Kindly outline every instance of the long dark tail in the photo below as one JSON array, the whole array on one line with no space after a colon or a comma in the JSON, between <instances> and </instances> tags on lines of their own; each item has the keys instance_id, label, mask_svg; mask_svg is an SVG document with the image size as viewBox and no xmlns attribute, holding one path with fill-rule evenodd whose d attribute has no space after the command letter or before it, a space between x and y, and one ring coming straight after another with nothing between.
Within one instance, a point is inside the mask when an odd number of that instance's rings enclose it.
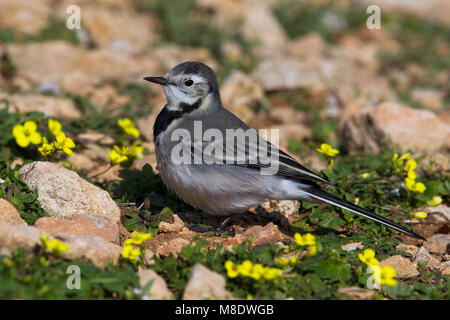
<instances>
[{"instance_id":1,"label":"long dark tail","mask_svg":"<svg viewBox=\"0 0 450 320\"><path fill-rule=\"evenodd\" d=\"M427 240L419 235L387 219L358 206L348 202L319 188L312 189L302 190L307 193L312 197L318 200L350 211L354 213L362 216L387 226L398 231L415 238L423 240Z\"/></svg>"}]
</instances>

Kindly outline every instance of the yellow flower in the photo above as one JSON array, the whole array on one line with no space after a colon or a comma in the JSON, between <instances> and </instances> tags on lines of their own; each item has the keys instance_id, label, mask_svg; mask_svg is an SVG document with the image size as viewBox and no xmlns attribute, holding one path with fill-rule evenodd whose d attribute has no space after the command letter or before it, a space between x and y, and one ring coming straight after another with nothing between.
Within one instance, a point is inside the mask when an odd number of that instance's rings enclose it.
<instances>
[{"instance_id":1,"label":"yellow flower","mask_svg":"<svg viewBox=\"0 0 450 320\"><path fill-rule=\"evenodd\" d=\"M398 159L398 153L395 153L393 156L391 161L393 166L396 167L398 167L399 160Z\"/></svg>"},{"instance_id":2,"label":"yellow flower","mask_svg":"<svg viewBox=\"0 0 450 320\"><path fill-rule=\"evenodd\" d=\"M45 234L42 234L41 237L44 247L52 251L54 255L58 255L63 252L68 251L71 247L67 245L62 242L62 241L55 239L50 240Z\"/></svg>"},{"instance_id":3,"label":"yellow flower","mask_svg":"<svg viewBox=\"0 0 450 320\"><path fill-rule=\"evenodd\" d=\"M262 277L266 280L273 280L281 274L281 269L268 267L264 267L261 263L254 264L249 260L244 261L238 265L234 264L231 260L227 260L224 265L227 272L227 276L230 278L235 278L239 276L249 277L255 280L260 280Z\"/></svg>"},{"instance_id":4,"label":"yellow flower","mask_svg":"<svg viewBox=\"0 0 450 320\"><path fill-rule=\"evenodd\" d=\"M403 154L399 159L397 152L393 156L392 160L392 164L395 171L398 173L400 172L402 165L403 167L404 160L409 160L410 158L410 153Z\"/></svg>"},{"instance_id":5,"label":"yellow flower","mask_svg":"<svg viewBox=\"0 0 450 320\"><path fill-rule=\"evenodd\" d=\"M238 268L231 260L227 260L224 265L226 270L227 270L227 276L230 278L235 278L239 275Z\"/></svg>"},{"instance_id":6,"label":"yellow flower","mask_svg":"<svg viewBox=\"0 0 450 320\"><path fill-rule=\"evenodd\" d=\"M364 179L368 178L370 175L370 174L366 172L366 173L361 174L359 177L359 178Z\"/></svg>"},{"instance_id":7,"label":"yellow flower","mask_svg":"<svg viewBox=\"0 0 450 320\"><path fill-rule=\"evenodd\" d=\"M265 268L260 264L255 264L252 268L250 272L249 277L250 277L258 281L265 272Z\"/></svg>"},{"instance_id":8,"label":"yellow flower","mask_svg":"<svg viewBox=\"0 0 450 320\"><path fill-rule=\"evenodd\" d=\"M326 156L333 157L339 154L339 150L332 148L332 146L328 144L324 143L322 144L321 144L320 148L316 149L319 152L326 155Z\"/></svg>"},{"instance_id":9,"label":"yellow flower","mask_svg":"<svg viewBox=\"0 0 450 320\"><path fill-rule=\"evenodd\" d=\"M296 243L301 246L314 245L316 244L315 240L315 236L311 235L313 234L308 233L304 235L303 236L298 233L295 233L294 238Z\"/></svg>"},{"instance_id":10,"label":"yellow flower","mask_svg":"<svg viewBox=\"0 0 450 320\"><path fill-rule=\"evenodd\" d=\"M54 142L54 146L59 150L63 150L66 154L70 155L73 154L73 150L70 150L74 148L75 148L75 144L71 138L66 137L66 135L61 130L56 136L56 141Z\"/></svg>"},{"instance_id":11,"label":"yellow flower","mask_svg":"<svg viewBox=\"0 0 450 320\"><path fill-rule=\"evenodd\" d=\"M406 172L415 170L417 167L417 163L414 159L410 158L409 158L406 163L404 168L403 168Z\"/></svg>"},{"instance_id":12,"label":"yellow flower","mask_svg":"<svg viewBox=\"0 0 450 320\"><path fill-rule=\"evenodd\" d=\"M277 268L274 268L266 267L263 274L264 279L268 280L272 280L276 278L281 274L281 270Z\"/></svg>"},{"instance_id":13,"label":"yellow flower","mask_svg":"<svg viewBox=\"0 0 450 320\"><path fill-rule=\"evenodd\" d=\"M291 265L295 265L297 261L297 258L294 256L290 258L289 263Z\"/></svg>"},{"instance_id":14,"label":"yellow flower","mask_svg":"<svg viewBox=\"0 0 450 320\"><path fill-rule=\"evenodd\" d=\"M62 125L59 121L49 118L48 121L48 129L52 135L56 137L62 130Z\"/></svg>"},{"instance_id":15,"label":"yellow flower","mask_svg":"<svg viewBox=\"0 0 450 320\"><path fill-rule=\"evenodd\" d=\"M410 178L405 178L405 186L407 189L412 191L414 188L415 180Z\"/></svg>"},{"instance_id":16,"label":"yellow flower","mask_svg":"<svg viewBox=\"0 0 450 320\"><path fill-rule=\"evenodd\" d=\"M14 261L8 258L9 257L4 257L2 260L3 264L8 267L10 267L14 266Z\"/></svg>"},{"instance_id":17,"label":"yellow flower","mask_svg":"<svg viewBox=\"0 0 450 320\"><path fill-rule=\"evenodd\" d=\"M432 199L426 202L428 206L437 206L443 202L442 197L438 196L433 196Z\"/></svg>"},{"instance_id":18,"label":"yellow flower","mask_svg":"<svg viewBox=\"0 0 450 320\"><path fill-rule=\"evenodd\" d=\"M128 118L123 118L125 119L119 119L117 123L123 129L126 134L133 136L137 139L140 135L140 131L135 127L133 122Z\"/></svg>"},{"instance_id":19,"label":"yellow flower","mask_svg":"<svg viewBox=\"0 0 450 320\"><path fill-rule=\"evenodd\" d=\"M375 251L371 249L367 249L361 254L360 252L358 255L360 261L369 266L375 265L378 266L380 265L379 261L375 258Z\"/></svg>"},{"instance_id":20,"label":"yellow flower","mask_svg":"<svg viewBox=\"0 0 450 320\"><path fill-rule=\"evenodd\" d=\"M427 218L427 213L424 211L417 211L410 214L415 218L419 219L424 220Z\"/></svg>"},{"instance_id":21,"label":"yellow flower","mask_svg":"<svg viewBox=\"0 0 450 320\"><path fill-rule=\"evenodd\" d=\"M396 275L396 270L392 267L390 265L386 265L381 269L380 280L380 284L383 285L392 286L396 286L397 284L397 280L394 279Z\"/></svg>"},{"instance_id":22,"label":"yellow flower","mask_svg":"<svg viewBox=\"0 0 450 320\"><path fill-rule=\"evenodd\" d=\"M144 242L152 237L151 234L147 233L144 233L137 232L133 233L131 238L130 238L125 241L125 245L137 245L139 246L143 244Z\"/></svg>"},{"instance_id":23,"label":"yellow flower","mask_svg":"<svg viewBox=\"0 0 450 320\"><path fill-rule=\"evenodd\" d=\"M305 234L303 238L306 245L316 245L315 236L311 235L313 234L308 233L306 234Z\"/></svg>"},{"instance_id":24,"label":"yellow flower","mask_svg":"<svg viewBox=\"0 0 450 320\"><path fill-rule=\"evenodd\" d=\"M19 124L13 127L12 133L15 138L16 142L20 147L25 148L31 143L37 145L41 143L42 139L41 134L37 130L37 124L33 121L26 121L23 125Z\"/></svg>"},{"instance_id":25,"label":"yellow flower","mask_svg":"<svg viewBox=\"0 0 450 320\"><path fill-rule=\"evenodd\" d=\"M41 154L42 156L46 157L52 153L53 151L54 153L55 148L54 144L49 144L47 138L45 137L43 137L43 141L42 146L38 148L38 150Z\"/></svg>"},{"instance_id":26,"label":"yellow flower","mask_svg":"<svg viewBox=\"0 0 450 320\"><path fill-rule=\"evenodd\" d=\"M411 170L407 172L407 178L410 179L415 180L416 178L416 173L412 170Z\"/></svg>"},{"instance_id":27,"label":"yellow flower","mask_svg":"<svg viewBox=\"0 0 450 320\"><path fill-rule=\"evenodd\" d=\"M143 157L144 147L135 145L133 145L129 151L129 155L131 155L136 158L141 158Z\"/></svg>"},{"instance_id":28,"label":"yellow flower","mask_svg":"<svg viewBox=\"0 0 450 320\"><path fill-rule=\"evenodd\" d=\"M304 235L303 236L298 233L295 233L294 236L295 242L300 246L309 246L308 252L308 256L313 256L317 254L318 249L316 240L314 235L308 233Z\"/></svg>"},{"instance_id":29,"label":"yellow flower","mask_svg":"<svg viewBox=\"0 0 450 320\"><path fill-rule=\"evenodd\" d=\"M415 193L423 193L426 189L425 185L423 183L419 182L415 182L415 180L408 177L409 178L405 178L405 187L409 190Z\"/></svg>"},{"instance_id":30,"label":"yellow flower","mask_svg":"<svg viewBox=\"0 0 450 320\"><path fill-rule=\"evenodd\" d=\"M239 274L243 275L244 276L249 276L252 270L253 265L251 261L249 260L245 260L242 264L238 265L238 270Z\"/></svg>"},{"instance_id":31,"label":"yellow flower","mask_svg":"<svg viewBox=\"0 0 450 320\"><path fill-rule=\"evenodd\" d=\"M411 154L409 153L405 153L407 154L403 154L398 160L402 161L405 160L409 160L411 158Z\"/></svg>"},{"instance_id":32,"label":"yellow flower","mask_svg":"<svg viewBox=\"0 0 450 320\"><path fill-rule=\"evenodd\" d=\"M279 257L276 259L276 263L282 266L287 266L289 264L290 260L288 258L284 257Z\"/></svg>"},{"instance_id":33,"label":"yellow flower","mask_svg":"<svg viewBox=\"0 0 450 320\"><path fill-rule=\"evenodd\" d=\"M315 245L311 245L308 251L308 256L315 256L317 253L317 246Z\"/></svg>"},{"instance_id":34,"label":"yellow flower","mask_svg":"<svg viewBox=\"0 0 450 320\"><path fill-rule=\"evenodd\" d=\"M129 160L128 155L128 148L124 146L121 148L117 147L119 146L114 146L112 150L108 153L111 160L111 165L113 165L120 164Z\"/></svg>"},{"instance_id":35,"label":"yellow flower","mask_svg":"<svg viewBox=\"0 0 450 320\"><path fill-rule=\"evenodd\" d=\"M419 182L415 183L411 191L415 192L416 193L423 193L426 189L425 185L423 183Z\"/></svg>"},{"instance_id":36,"label":"yellow flower","mask_svg":"<svg viewBox=\"0 0 450 320\"><path fill-rule=\"evenodd\" d=\"M122 257L131 261L131 262L135 262L140 255L141 253L139 249L134 249L132 245L126 245L128 244L124 245L123 249L121 253Z\"/></svg>"},{"instance_id":37,"label":"yellow flower","mask_svg":"<svg viewBox=\"0 0 450 320\"><path fill-rule=\"evenodd\" d=\"M303 236L301 234L297 233L294 234L294 239L296 243L300 246L304 246L305 244L303 238Z\"/></svg>"}]
</instances>

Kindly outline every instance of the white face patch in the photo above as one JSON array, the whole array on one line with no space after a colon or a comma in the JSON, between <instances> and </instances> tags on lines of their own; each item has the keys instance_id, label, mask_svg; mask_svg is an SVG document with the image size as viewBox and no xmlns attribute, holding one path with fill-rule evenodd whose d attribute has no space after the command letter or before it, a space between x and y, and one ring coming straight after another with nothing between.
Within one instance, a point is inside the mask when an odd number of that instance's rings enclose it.
<instances>
[{"instance_id":1,"label":"white face patch","mask_svg":"<svg viewBox=\"0 0 450 320\"><path fill-rule=\"evenodd\" d=\"M182 111L180 110L179 109L179 104L184 103L189 104L193 104L198 98L190 95L186 93L179 88L175 86L169 86L164 86L164 90L168 101L168 108L169 110L178 111Z\"/></svg>"},{"instance_id":2,"label":"white face patch","mask_svg":"<svg viewBox=\"0 0 450 320\"><path fill-rule=\"evenodd\" d=\"M186 104L191 105L195 103L198 99L203 98L206 93L207 87L206 80L202 76L193 74L183 75L179 75L171 78L169 73L165 76L177 85L168 85L163 87L167 98L168 104L168 109L172 111L181 111L180 104ZM188 79L193 81L193 86L186 86L185 83ZM200 84L200 86L196 86L196 84Z\"/></svg>"},{"instance_id":3,"label":"white face patch","mask_svg":"<svg viewBox=\"0 0 450 320\"><path fill-rule=\"evenodd\" d=\"M185 76L186 80L188 78L194 81L194 83L207 82L204 78L198 75L189 75Z\"/></svg>"}]
</instances>

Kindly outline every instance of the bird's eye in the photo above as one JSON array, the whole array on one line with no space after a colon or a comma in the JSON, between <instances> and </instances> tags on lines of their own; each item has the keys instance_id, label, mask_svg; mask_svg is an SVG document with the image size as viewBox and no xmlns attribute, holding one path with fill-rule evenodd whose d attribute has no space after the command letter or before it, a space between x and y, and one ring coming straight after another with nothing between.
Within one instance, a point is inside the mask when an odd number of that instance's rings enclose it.
<instances>
[{"instance_id":1,"label":"bird's eye","mask_svg":"<svg viewBox=\"0 0 450 320\"><path fill-rule=\"evenodd\" d=\"M189 86L193 85L194 81L190 79L187 80L183 83L187 86Z\"/></svg>"}]
</instances>

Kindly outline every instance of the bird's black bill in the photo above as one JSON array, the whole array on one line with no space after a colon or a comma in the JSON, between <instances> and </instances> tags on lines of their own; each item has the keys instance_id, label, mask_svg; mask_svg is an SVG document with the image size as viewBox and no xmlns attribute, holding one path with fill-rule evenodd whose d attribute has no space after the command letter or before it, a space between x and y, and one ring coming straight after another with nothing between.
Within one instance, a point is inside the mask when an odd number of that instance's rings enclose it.
<instances>
[{"instance_id":1,"label":"bird's black bill","mask_svg":"<svg viewBox=\"0 0 450 320\"><path fill-rule=\"evenodd\" d=\"M163 77L144 77L143 79L148 81L151 82L156 83L162 85L169 85L170 83L170 81Z\"/></svg>"},{"instance_id":2,"label":"bird's black bill","mask_svg":"<svg viewBox=\"0 0 450 320\"><path fill-rule=\"evenodd\" d=\"M412 237L423 240L427 240L426 239L412 231L405 228L385 218L371 212L365 209L348 202L342 199L323 190L316 188L318 189L304 190L314 198L326 203L334 205L370 219Z\"/></svg>"}]
</instances>

